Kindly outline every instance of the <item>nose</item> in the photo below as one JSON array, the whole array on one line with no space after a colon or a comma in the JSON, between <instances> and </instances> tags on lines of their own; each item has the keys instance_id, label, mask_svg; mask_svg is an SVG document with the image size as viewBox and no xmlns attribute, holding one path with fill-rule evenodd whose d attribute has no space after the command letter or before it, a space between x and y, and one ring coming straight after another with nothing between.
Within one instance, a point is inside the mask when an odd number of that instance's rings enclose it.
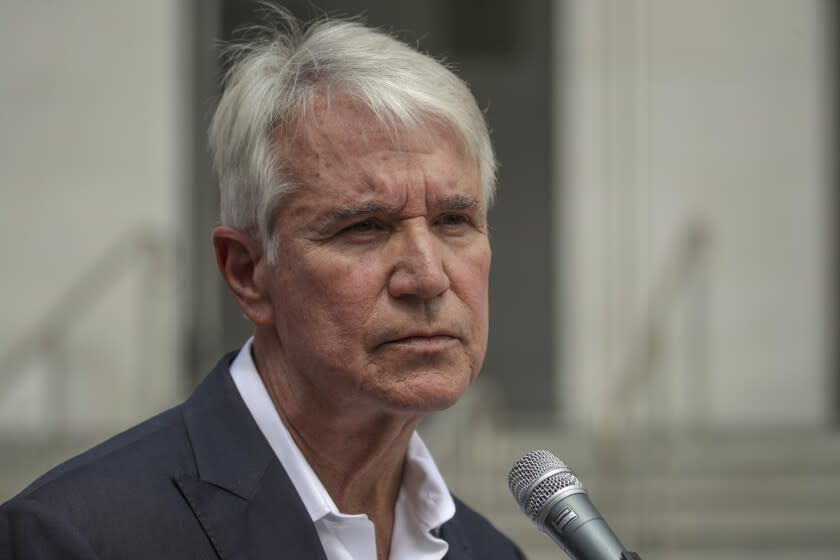
<instances>
[{"instance_id":1,"label":"nose","mask_svg":"<svg viewBox=\"0 0 840 560\"><path fill-rule=\"evenodd\" d=\"M450 285L450 279L444 268L442 253L443 249L425 224L403 232L399 235L400 241L397 250L396 264L389 279L388 288L391 295L397 298L414 297L425 300L436 298L446 291Z\"/></svg>"}]
</instances>

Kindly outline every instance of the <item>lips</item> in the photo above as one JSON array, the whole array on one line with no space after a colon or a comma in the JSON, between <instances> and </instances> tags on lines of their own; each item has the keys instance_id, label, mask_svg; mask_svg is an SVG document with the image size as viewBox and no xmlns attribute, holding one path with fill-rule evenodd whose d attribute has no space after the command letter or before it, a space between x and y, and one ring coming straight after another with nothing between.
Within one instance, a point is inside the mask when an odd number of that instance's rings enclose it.
<instances>
[{"instance_id":1,"label":"lips","mask_svg":"<svg viewBox=\"0 0 840 560\"><path fill-rule=\"evenodd\" d=\"M460 340L459 336L451 331L443 330L435 330L433 331L420 331L396 334L387 336L383 341L376 346L380 347L390 345L400 345L432 348L433 347L445 345L454 341Z\"/></svg>"}]
</instances>

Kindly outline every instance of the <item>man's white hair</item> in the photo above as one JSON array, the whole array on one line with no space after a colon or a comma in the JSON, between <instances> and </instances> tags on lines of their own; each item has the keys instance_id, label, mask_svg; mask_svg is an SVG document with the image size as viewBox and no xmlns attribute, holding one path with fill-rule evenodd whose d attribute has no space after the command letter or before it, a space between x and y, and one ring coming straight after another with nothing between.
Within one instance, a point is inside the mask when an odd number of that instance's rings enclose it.
<instances>
[{"instance_id":1,"label":"man's white hair","mask_svg":"<svg viewBox=\"0 0 840 560\"><path fill-rule=\"evenodd\" d=\"M395 135L402 131L417 131L430 124L443 124L460 136L469 157L478 164L486 206L492 204L496 181L496 162L484 117L467 85L443 64L383 32L366 26L354 20L323 19L304 27L288 13L276 8L271 10L277 22L270 26L255 28L251 39L227 47L225 54L230 65L224 79L224 90L209 129L209 142L220 189L221 224L254 234L262 244L270 263L276 260L278 248L274 233L274 218L281 197L297 186L284 171L282 151L277 149L277 132L290 134L295 125L306 126L306 119L318 97L346 94L366 106L384 129Z\"/></svg>"}]
</instances>

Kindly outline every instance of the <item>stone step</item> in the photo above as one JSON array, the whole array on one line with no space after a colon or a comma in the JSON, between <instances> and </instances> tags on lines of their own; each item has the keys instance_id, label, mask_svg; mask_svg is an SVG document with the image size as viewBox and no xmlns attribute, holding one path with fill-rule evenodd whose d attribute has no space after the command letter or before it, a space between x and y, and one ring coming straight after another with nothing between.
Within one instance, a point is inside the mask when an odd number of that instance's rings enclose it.
<instances>
[{"instance_id":1,"label":"stone step","mask_svg":"<svg viewBox=\"0 0 840 560\"><path fill-rule=\"evenodd\" d=\"M737 539L720 540L710 536L693 539L678 540L671 537L663 538L654 533L643 535L610 519L610 524L625 546L639 553L644 560L766 560L798 559L809 560L837 560L840 542L818 536L816 540L803 541L803 539L772 537L763 541L749 539L762 537L762 535L742 535ZM567 558L550 538L528 522L522 525L507 526L504 519L493 519L494 523L518 544L530 560L554 560Z\"/></svg>"},{"instance_id":2,"label":"stone step","mask_svg":"<svg viewBox=\"0 0 840 560\"><path fill-rule=\"evenodd\" d=\"M817 475L794 473L783 475L760 475L748 478L737 475L714 475L701 476L679 473L661 477L619 477L612 475L580 475L581 480L591 495L602 499L620 502L638 495L656 501L668 500L702 508L714 507L718 504L735 504L753 501L758 507L768 507L780 501L790 504L799 504L831 507L840 505L840 471L835 473ZM469 478L442 470L450 486L457 491L461 489L484 496L502 496L507 500L511 497L507 489L506 480L495 473L476 473Z\"/></svg>"},{"instance_id":3,"label":"stone step","mask_svg":"<svg viewBox=\"0 0 840 560\"><path fill-rule=\"evenodd\" d=\"M547 536L541 534L519 511L506 487L507 473L514 461L530 449L545 448L552 450L576 471L596 503L619 535L646 560L749 559L807 558L817 560L840 557L840 436L836 432L751 430L724 434L692 433L678 439L653 436L635 449L625 441L618 456L620 467L604 463L605 452L586 437L558 437L549 432L529 429L480 435L441 462L441 468L455 493L484 514L521 545L531 559L564 557Z\"/></svg>"},{"instance_id":4,"label":"stone step","mask_svg":"<svg viewBox=\"0 0 840 560\"><path fill-rule=\"evenodd\" d=\"M716 551L723 550L761 549L765 550L786 549L811 549L840 551L840 512L790 516L783 513L759 515L745 519L738 513L711 516L684 513L678 514L649 514L644 517L645 528L640 530L640 517L603 513L610 525L626 546L638 551L662 549L679 550L708 550L710 557L717 558ZM532 543L545 537L519 512L497 512L488 512L487 517L501 530L516 542L527 548Z\"/></svg>"},{"instance_id":5,"label":"stone step","mask_svg":"<svg viewBox=\"0 0 840 560\"><path fill-rule=\"evenodd\" d=\"M643 560L789 560L793 559L802 560L837 560L839 551L835 548L825 548L815 547L797 548L757 549L746 547L744 548L720 548L710 552L708 548L695 549L651 548L643 550L637 550ZM529 542L522 548L529 560L569 560L547 536L539 541Z\"/></svg>"},{"instance_id":6,"label":"stone step","mask_svg":"<svg viewBox=\"0 0 840 560\"><path fill-rule=\"evenodd\" d=\"M503 432L481 441L465 442L465 449L455 457L462 461L483 462L508 470L519 457L529 450L541 448L550 450L577 471L602 470L604 466L613 464L618 468L648 469L654 471L679 469L684 472L737 472L751 475L758 472L787 472L793 470L812 472L832 472L840 470L840 437L836 433L779 436L772 434L744 434L738 441L729 436L718 440L709 435L687 436L680 441L654 439L636 447L625 444L619 448L609 451L603 446L576 438L547 438L533 435Z\"/></svg>"}]
</instances>

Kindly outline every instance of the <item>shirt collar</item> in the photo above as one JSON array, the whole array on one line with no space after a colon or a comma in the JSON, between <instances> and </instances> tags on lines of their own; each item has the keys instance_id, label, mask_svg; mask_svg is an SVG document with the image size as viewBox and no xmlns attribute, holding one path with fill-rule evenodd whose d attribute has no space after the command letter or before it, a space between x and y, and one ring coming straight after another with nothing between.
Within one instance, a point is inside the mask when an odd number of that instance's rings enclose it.
<instances>
[{"instance_id":1,"label":"shirt collar","mask_svg":"<svg viewBox=\"0 0 840 560\"><path fill-rule=\"evenodd\" d=\"M419 435L415 432L412 436L408 447L400 497L413 512L425 531L435 530L455 515L455 504L447 486L431 454Z\"/></svg>"},{"instance_id":2,"label":"shirt collar","mask_svg":"<svg viewBox=\"0 0 840 560\"><path fill-rule=\"evenodd\" d=\"M287 473L300 496L313 522L317 521L329 514L342 515L327 491L295 443L280 417L259 375L251 352L253 341L253 336L244 345L230 367L231 376L248 409ZM455 505L447 486L428 449L416 431L409 441L402 485L398 499L398 509L412 513L425 532L435 530L455 515Z\"/></svg>"}]
</instances>

